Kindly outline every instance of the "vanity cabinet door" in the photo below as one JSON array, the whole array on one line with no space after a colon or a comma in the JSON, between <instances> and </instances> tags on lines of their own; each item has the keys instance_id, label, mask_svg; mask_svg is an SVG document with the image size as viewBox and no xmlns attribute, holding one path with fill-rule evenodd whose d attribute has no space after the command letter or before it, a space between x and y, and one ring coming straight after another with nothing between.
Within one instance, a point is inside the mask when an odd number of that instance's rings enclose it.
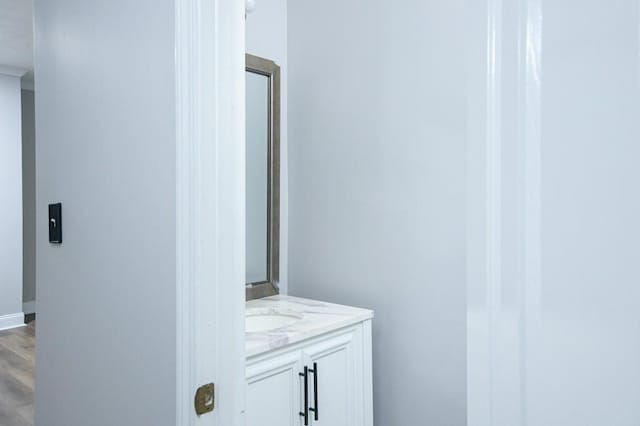
<instances>
[{"instance_id":1,"label":"vanity cabinet door","mask_svg":"<svg viewBox=\"0 0 640 426\"><path fill-rule=\"evenodd\" d=\"M363 407L364 390L363 386L362 327L355 327L335 334L326 340L309 346L303 349L303 357L304 363L311 371L309 377L309 385L310 425L319 426L364 426Z\"/></svg>"},{"instance_id":2,"label":"vanity cabinet door","mask_svg":"<svg viewBox=\"0 0 640 426\"><path fill-rule=\"evenodd\" d=\"M247 365L247 396L245 416L247 426L300 426L302 379L299 374L303 369L302 359L300 350L287 353L267 358Z\"/></svg>"}]
</instances>

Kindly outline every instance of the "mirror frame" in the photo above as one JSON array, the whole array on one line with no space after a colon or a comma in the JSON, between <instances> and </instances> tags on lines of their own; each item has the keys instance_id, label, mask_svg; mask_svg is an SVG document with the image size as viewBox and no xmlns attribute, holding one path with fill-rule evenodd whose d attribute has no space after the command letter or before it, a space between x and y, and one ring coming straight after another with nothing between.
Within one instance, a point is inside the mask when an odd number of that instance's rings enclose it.
<instances>
[{"instance_id":1,"label":"mirror frame","mask_svg":"<svg viewBox=\"0 0 640 426\"><path fill-rule=\"evenodd\" d=\"M245 71L263 75L269 78L270 89L269 94L269 121L268 162L268 206L267 210L268 230L267 242L268 246L267 261L267 281L246 284L246 300L251 300L278 294L279 270L280 208L280 86L280 67L273 61L246 53L245 58L246 62Z\"/></svg>"}]
</instances>

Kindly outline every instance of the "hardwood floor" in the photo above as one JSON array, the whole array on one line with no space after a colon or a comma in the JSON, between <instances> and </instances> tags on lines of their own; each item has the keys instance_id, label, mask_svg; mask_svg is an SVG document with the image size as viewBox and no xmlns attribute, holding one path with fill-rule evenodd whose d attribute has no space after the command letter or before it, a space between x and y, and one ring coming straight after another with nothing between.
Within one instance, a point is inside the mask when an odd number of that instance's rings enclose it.
<instances>
[{"instance_id":1,"label":"hardwood floor","mask_svg":"<svg viewBox=\"0 0 640 426\"><path fill-rule=\"evenodd\" d=\"M34 426L34 378L35 344L35 321L32 321L28 326L4 331L0 331L0 426Z\"/></svg>"}]
</instances>

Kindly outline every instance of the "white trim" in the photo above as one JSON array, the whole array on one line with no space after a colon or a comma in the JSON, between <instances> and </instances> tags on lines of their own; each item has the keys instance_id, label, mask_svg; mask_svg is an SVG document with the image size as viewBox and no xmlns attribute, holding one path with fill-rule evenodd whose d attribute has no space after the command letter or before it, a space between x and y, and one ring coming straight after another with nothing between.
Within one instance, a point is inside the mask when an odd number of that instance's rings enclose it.
<instances>
[{"instance_id":1,"label":"white trim","mask_svg":"<svg viewBox=\"0 0 640 426\"><path fill-rule=\"evenodd\" d=\"M195 299L194 295L195 255L195 243L193 239L192 216L194 212L194 193L195 180L190 171L195 154L196 144L202 141L195 141L191 134L192 131L188 108L193 108L195 92L191 85L195 83L187 78L190 64L186 63L192 48L191 39L186 32L194 17L196 5L189 1L182 2L178 0L176 4L176 165L176 279L177 322L176 397L176 425L192 425L194 421L191 407L187 402L197 383L195 373L195 324Z\"/></svg>"},{"instance_id":2,"label":"white trim","mask_svg":"<svg viewBox=\"0 0 640 426\"><path fill-rule=\"evenodd\" d=\"M33 301L23 302L23 313L26 314L31 314L36 313L36 302L34 299Z\"/></svg>"},{"instance_id":3,"label":"white trim","mask_svg":"<svg viewBox=\"0 0 640 426\"><path fill-rule=\"evenodd\" d=\"M484 4L486 16L484 59L480 68L480 60L476 60L477 70L485 69L487 79L473 81L472 92L476 94L471 116L472 130L481 136L470 135L468 187L468 322L467 326L468 370L468 426L525 426L530 408L528 396L545 390L533 388L535 351L539 337L540 283L540 229L540 172L541 116L540 112L541 30L542 15L541 0L520 0L513 2L486 0ZM504 40L518 40L513 43Z\"/></svg>"},{"instance_id":4,"label":"white trim","mask_svg":"<svg viewBox=\"0 0 640 426\"><path fill-rule=\"evenodd\" d=\"M16 67L0 65L0 74L2 74L15 77L21 77L28 72L28 69L27 69Z\"/></svg>"},{"instance_id":5,"label":"white trim","mask_svg":"<svg viewBox=\"0 0 640 426\"><path fill-rule=\"evenodd\" d=\"M244 3L232 0L176 0L175 42L176 46L176 174L177 219L176 240L177 282L177 391L176 424L183 426L211 426L216 425L241 426L243 422L245 381L244 330L244 56ZM196 387L213 381L216 386L216 407L213 413L197 417L194 410L193 399Z\"/></svg>"},{"instance_id":6,"label":"white trim","mask_svg":"<svg viewBox=\"0 0 640 426\"><path fill-rule=\"evenodd\" d=\"M522 165L521 169L522 183L522 206L520 214L522 239L521 244L521 261L522 266L520 279L522 287L522 367L523 371L522 386L523 425L527 423L527 414L531 409L528 395L539 395L545 390L537 388L534 378L537 374L531 362L539 359L537 354L538 344L541 335L540 326L542 276L541 255L542 246L541 185L542 164L541 153L542 138L541 133L541 93L542 53L542 0L526 0L526 18L525 54L522 60L524 91L524 118L522 122Z\"/></svg>"},{"instance_id":7,"label":"white trim","mask_svg":"<svg viewBox=\"0 0 640 426\"><path fill-rule=\"evenodd\" d=\"M495 377L498 366L496 352L496 325L500 308L501 252L501 203L502 175L501 171L502 103L501 77L502 65L502 21L503 5L501 0L487 0L477 3L475 13L487 16L481 27L476 28L478 44L471 52L481 52L471 62L473 67L471 85L470 120L468 152L467 253L467 387L467 422L469 426L495 426L494 419L496 396Z\"/></svg>"},{"instance_id":8,"label":"white trim","mask_svg":"<svg viewBox=\"0 0 640 426\"><path fill-rule=\"evenodd\" d=\"M486 275L485 280L486 286L488 333L488 365L490 380L488 384L489 420L488 425L494 426L500 396L495 378L498 373L500 357L497 352L499 343L498 326L499 316L501 312L502 258L502 148L502 61L503 57L502 46L503 31L502 22L503 5L502 0L492 0L489 4L488 24L487 93L487 113L486 172L486 242Z\"/></svg>"},{"instance_id":9,"label":"white trim","mask_svg":"<svg viewBox=\"0 0 640 426\"><path fill-rule=\"evenodd\" d=\"M24 313L15 313L17 314L12 314L0 316L0 331L25 326L24 319Z\"/></svg>"}]
</instances>

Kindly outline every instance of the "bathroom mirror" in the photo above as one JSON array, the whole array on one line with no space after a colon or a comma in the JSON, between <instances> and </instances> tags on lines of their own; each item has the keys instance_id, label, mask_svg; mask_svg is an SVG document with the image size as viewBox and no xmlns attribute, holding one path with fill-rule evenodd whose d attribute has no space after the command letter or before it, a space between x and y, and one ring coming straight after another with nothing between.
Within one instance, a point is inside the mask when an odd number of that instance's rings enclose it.
<instances>
[{"instance_id":1,"label":"bathroom mirror","mask_svg":"<svg viewBox=\"0 0 640 426\"><path fill-rule=\"evenodd\" d=\"M280 69L273 61L248 54L246 58L246 300L278 294L279 266L279 246L280 162L279 150L280 136Z\"/></svg>"}]
</instances>

